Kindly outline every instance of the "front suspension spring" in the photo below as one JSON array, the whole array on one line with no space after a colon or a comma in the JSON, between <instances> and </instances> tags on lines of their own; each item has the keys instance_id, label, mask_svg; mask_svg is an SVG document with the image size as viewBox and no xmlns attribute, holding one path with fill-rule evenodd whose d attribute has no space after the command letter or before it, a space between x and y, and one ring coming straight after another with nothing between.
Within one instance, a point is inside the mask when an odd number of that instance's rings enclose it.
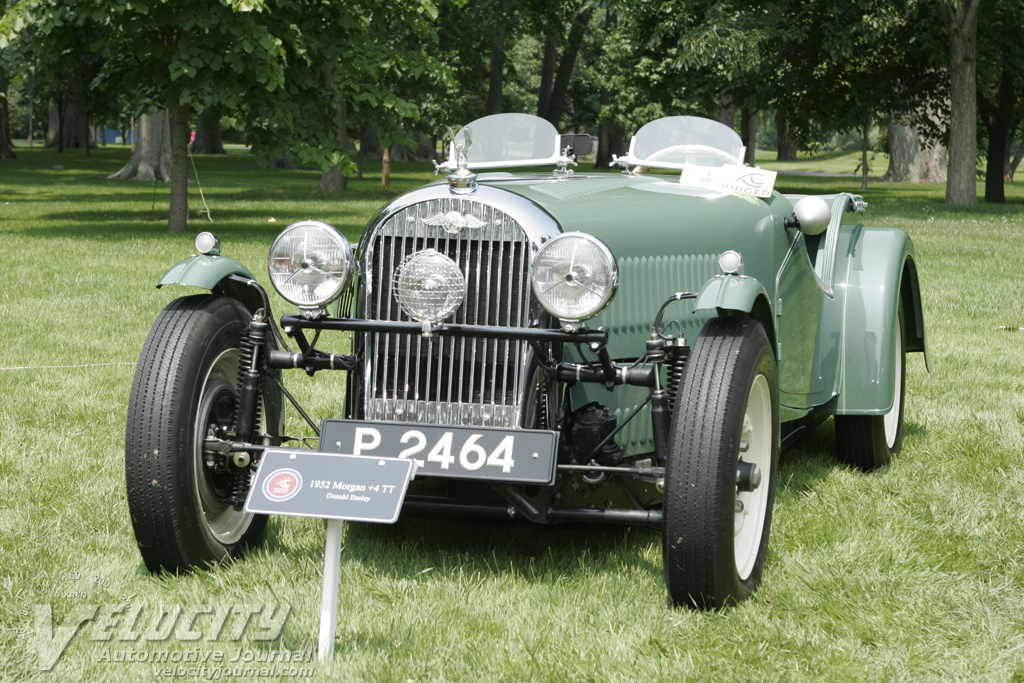
<instances>
[{"instance_id":1,"label":"front suspension spring","mask_svg":"<svg viewBox=\"0 0 1024 683\"><path fill-rule=\"evenodd\" d=\"M252 476L252 471L250 467L246 466L235 471L232 487L231 505L237 512L242 510L251 484Z\"/></svg>"},{"instance_id":2,"label":"front suspension spring","mask_svg":"<svg viewBox=\"0 0 1024 683\"><path fill-rule=\"evenodd\" d=\"M690 348L686 346L670 346L666 348L666 353L668 357L668 373L666 390L671 414L674 414L675 406L679 390L682 384L683 377L690 352Z\"/></svg>"}]
</instances>

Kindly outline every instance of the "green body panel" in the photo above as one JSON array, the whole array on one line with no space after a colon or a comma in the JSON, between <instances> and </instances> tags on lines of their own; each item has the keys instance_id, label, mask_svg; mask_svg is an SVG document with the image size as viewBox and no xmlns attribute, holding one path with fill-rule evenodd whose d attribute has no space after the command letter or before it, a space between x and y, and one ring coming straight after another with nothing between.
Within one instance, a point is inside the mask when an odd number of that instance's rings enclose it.
<instances>
[{"instance_id":1,"label":"green body panel","mask_svg":"<svg viewBox=\"0 0 1024 683\"><path fill-rule=\"evenodd\" d=\"M565 231L582 231L600 238L614 254L620 268L619 289L606 310L586 323L591 327L605 327L609 332L609 350L614 359L630 359L642 355L656 311L669 296L680 291L700 292L719 271L717 257L728 248L741 251L744 275L761 282L774 283L779 254L789 247L782 219L793 211L790 202L780 194L765 200L742 196L682 187L673 175L608 175L588 176L580 174L560 181L547 176L522 179L492 178L486 183L528 198L554 217ZM714 310L698 310L691 299L672 304L664 319L679 321L679 330L691 343Z\"/></svg>"},{"instance_id":2,"label":"green body panel","mask_svg":"<svg viewBox=\"0 0 1024 683\"><path fill-rule=\"evenodd\" d=\"M250 279L255 279L251 272L239 262L226 257L201 254L183 260L171 268L158 283L157 288L169 284L194 286L212 290L227 276L234 274Z\"/></svg>"},{"instance_id":3,"label":"green body panel","mask_svg":"<svg viewBox=\"0 0 1024 683\"><path fill-rule=\"evenodd\" d=\"M780 402L789 408L804 409L829 401L835 394L840 340L838 332L841 327L828 327L829 332L822 334L821 326L829 314L834 300L827 294L810 261L810 252L804 234L793 229L789 250L776 278L776 295L775 310L778 330L776 354L779 361L779 380Z\"/></svg>"},{"instance_id":4,"label":"green body panel","mask_svg":"<svg viewBox=\"0 0 1024 683\"><path fill-rule=\"evenodd\" d=\"M529 199L555 218L564 231L582 231L600 238L614 254L619 267L619 285L615 298L604 312L587 322L589 328L603 327L609 331L609 352L615 360L635 359L643 355L657 309L676 292L706 292L724 282L717 262L720 254L730 248L740 251L743 261L741 286L725 287L720 299L716 293L710 306L702 308L696 299L677 301L667 309L662 324L670 334L682 334L691 345L708 319L718 315L720 309L748 312L759 295L770 308L773 298L762 283L773 291L778 262L789 247L789 237L781 219L793 213L790 201L778 194L767 200L682 187L674 176L584 175L580 174L566 180L553 180L550 175L536 178L489 178L485 182ZM611 393L598 384L580 383L570 389L571 404L578 407L594 400L609 407L621 421L648 395L642 387L617 387ZM651 452L654 446L648 407L616 436L628 456ZM564 350L566 361L581 361L570 347Z\"/></svg>"}]
</instances>

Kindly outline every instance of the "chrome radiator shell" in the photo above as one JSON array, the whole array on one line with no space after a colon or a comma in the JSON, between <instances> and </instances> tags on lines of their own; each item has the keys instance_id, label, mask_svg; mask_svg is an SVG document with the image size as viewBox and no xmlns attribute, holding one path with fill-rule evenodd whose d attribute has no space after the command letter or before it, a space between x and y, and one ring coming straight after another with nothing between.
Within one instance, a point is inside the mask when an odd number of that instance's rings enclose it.
<instances>
[{"instance_id":1,"label":"chrome radiator shell","mask_svg":"<svg viewBox=\"0 0 1024 683\"><path fill-rule=\"evenodd\" d=\"M359 247L360 280L363 291L361 314L368 320L408 321L392 293L392 274L403 258L416 251L431 248L447 255L460 266L467 283L465 301L445 323L526 328L540 313L531 292L530 275L534 255L542 242L560 233L557 223L528 200L504 191L482 185L472 196L455 196L444 186L430 186L404 196L381 211L365 231ZM364 332L361 407L365 419L434 424L471 425L510 428L523 427L531 410L523 409L528 395L533 352L527 342L499 339L457 339L405 334ZM438 217L453 214L474 218L463 222L471 224L458 230L448 221L447 230Z\"/></svg>"}]
</instances>

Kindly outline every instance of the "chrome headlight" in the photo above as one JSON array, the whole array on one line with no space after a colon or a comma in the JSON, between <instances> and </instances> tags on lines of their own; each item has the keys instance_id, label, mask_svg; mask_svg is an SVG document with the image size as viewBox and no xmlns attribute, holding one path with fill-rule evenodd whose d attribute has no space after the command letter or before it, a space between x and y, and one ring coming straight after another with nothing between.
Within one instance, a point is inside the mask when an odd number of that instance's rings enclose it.
<instances>
[{"instance_id":1,"label":"chrome headlight","mask_svg":"<svg viewBox=\"0 0 1024 683\"><path fill-rule=\"evenodd\" d=\"M331 226L317 221L304 221L288 226L276 239L271 248L268 259L268 269L272 285L284 299L304 309L318 309L338 297L350 282L353 270L353 256L351 247L347 239Z\"/></svg>"},{"instance_id":2,"label":"chrome headlight","mask_svg":"<svg viewBox=\"0 0 1024 683\"><path fill-rule=\"evenodd\" d=\"M394 295L402 309L413 320L428 323L437 323L451 315L461 304L465 296L466 282L457 264L447 256L433 249L428 249L410 255L403 260L394 273L393 286Z\"/></svg>"},{"instance_id":3,"label":"chrome headlight","mask_svg":"<svg viewBox=\"0 0 1024 683\"><path fill-rule=\"evenodd\" d=\"M541 247L533 264L532 285L534 293L542 307L561 321L563 328L576 329L582 321L588 319L601 312L611 300L617 287L617 264L609 249L600 241L589 234L577 232L568 232L553 238Z\"/></svg>"}]
</instances>

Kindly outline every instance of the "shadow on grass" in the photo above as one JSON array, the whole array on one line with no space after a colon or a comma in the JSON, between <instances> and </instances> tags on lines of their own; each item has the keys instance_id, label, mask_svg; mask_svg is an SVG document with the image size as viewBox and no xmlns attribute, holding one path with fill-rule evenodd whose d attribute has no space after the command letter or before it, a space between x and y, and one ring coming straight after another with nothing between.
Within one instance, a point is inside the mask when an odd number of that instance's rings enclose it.
<instances>
[{"instance_id":1,"label":"shadow on grass","mask_svg":"<svg viewBox=\"0 0 1024 683\"><path fill-rule=\"evenodd\" d=\"M660 544L660 531L645 528L604 525L564 524L545 526L510 520L433 516L416 517L406 516L393 525L346 523L343 561L364 563L373 567L374 571L393 578L421 578L426 581L443 580L464 573L493 577L505 574L548 583L584 573L621 572L625 566L660 580L661 568L643 559L651 544ZM270 525L264 548L269 552L288 552L318 564L323 562L323 539L306 537L299 546L283 544L275 525Z\"/></svg>"},{"instance_id":2,"label":"shadow on grass","mask_svg":"<svg viewBox=\"0 0 1024 683\"><path fill-rule=\"evenodd\" d=\"M363 563L390 578L414 578L426 581L443 580L465 573L490 577L508 575L548 584L574 576L632 571L649 576L654 584L661 584L662 566L648 560L653 545L660 556L661 531L642 527L569 523L546 526L520 521L452 516L430 516L414 517L406 515L393 525L346 524L343 561ZM827 421L781 455L775 507L814 488L837 467L832 423ZM287 543L278 535L276 525L271 524L265 546L268 552L290 552L317 564L323 561L322 538L304 537L297 545L294 537Z\"/></svg>"}]
</instances>

